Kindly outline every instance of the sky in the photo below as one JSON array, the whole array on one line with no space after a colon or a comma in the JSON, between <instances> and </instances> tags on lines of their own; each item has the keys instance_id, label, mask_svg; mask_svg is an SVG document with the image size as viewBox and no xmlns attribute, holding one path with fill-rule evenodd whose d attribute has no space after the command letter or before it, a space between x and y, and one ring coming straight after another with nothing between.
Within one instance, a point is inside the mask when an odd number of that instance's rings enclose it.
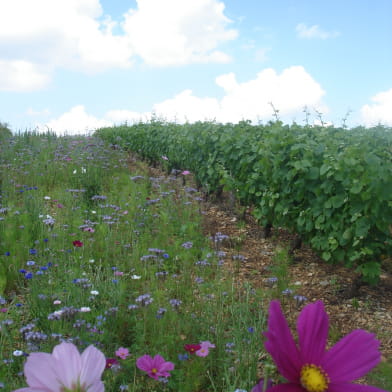
<instances>
[{"instance_id":1,"label":"sky","mask_svg":"<svg viewBox=\"0 0 392 392\"><path fill-rule=\"evenodd\" d=\"M103 0L0 0L0 122L7 123L13 132L50 130L60 134L87 134L98 128L150 120L154 118L177 122L214 121L222 123L236 123L243 119L262 124L277 118L286 123L346 125L350 127L361 125L368 127L380 123L392 127L392 0Z\"/></svg>"}]
</instances>

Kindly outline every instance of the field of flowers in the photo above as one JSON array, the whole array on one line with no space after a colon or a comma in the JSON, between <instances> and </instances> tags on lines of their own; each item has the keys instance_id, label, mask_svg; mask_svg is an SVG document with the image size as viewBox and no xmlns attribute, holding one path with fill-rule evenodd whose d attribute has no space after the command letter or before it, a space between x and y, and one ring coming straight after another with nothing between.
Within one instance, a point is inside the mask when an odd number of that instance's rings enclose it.
<instances>
[{"instance_id":1,"label":"field of flowers","mask_svg":"<svg viewBox=\"0 0 392 392\"><path fill-rule=\"evenodd\" d=\"M203 207L201 196L193 186L188 171L179 171L172 175L158 175L145 164L135 160L126 152L91 137L58 137L52 134L26 133L0 139L0 387L5 391L60 391L67 392L138 391L224 392L301 391L315 392L386 391L387 384L380 383L375 387L357 386L351 382L362 377L379 363L381 355L376 337L366 331L356 330L338 342L328 340L328 318L321 301L304 305L301 311L287 292L272 298L270 293L242 282L224 267L228 257L220 245L226 236L220 232L207 239L202 232ZM298 343L293 338L284 315L289 309L298 313L297 329Z\"/></svg>"}]
</instances>

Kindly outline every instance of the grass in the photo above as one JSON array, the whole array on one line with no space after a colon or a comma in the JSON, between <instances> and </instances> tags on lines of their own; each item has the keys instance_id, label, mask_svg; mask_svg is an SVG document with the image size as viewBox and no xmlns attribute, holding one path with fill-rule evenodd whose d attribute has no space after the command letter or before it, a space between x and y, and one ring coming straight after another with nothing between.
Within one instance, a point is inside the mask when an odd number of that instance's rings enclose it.
<instances>
[{"instance_id":1,"label":"grass","mask_svg":"<svg viewBox=\"0 0 392 392\"><path fill-rule=\"evenodd\" d=\"M49 352L61 341L73 342L81 351L92 343L109 358L118 362L104 371L103 378L107 391L179 391L186 392L251 390L267 368L271 378L277 379L276 372L270 370L270 360L263 347L262 334L266 327L266 308L272 295L277 296L286 286L288 260L284 249L277 253L271 273L279 277L276 292L259 290L240 282L237 275L227 272L224 266L228 261L219 244L219 234L212 240L203 235L202 226L203 212L199 196L187 179L159 175L143 164L132 161L124 151L109 148L98 139L86 137L57 137L49 133L45 135L26 133L0 142L0 359L0 389L11 391L26 386L23 367L27 354L37 351ZM159 354L176 365L167 383L151 380L135 366L137 358L145 354ZM216 345L205 358L186 353L184 344L196 344L207 340ZM390 386L391 377L381 368L375 373L374 384ZM122 360L114 353L121 347L128 348L130 355ZM240 239L234 242L240 253Z\"/></svg>"},{"instance_id":2,"label":"grass","mask_svg":"<svg viewBox=\"0 0 392 392\"><path fill-rule=\"evenodd\" d=\"M390 360L388 361L380 363L370 374L369 373L368 379L370 383L374 385L378 385L384 389L388 391L392 391L392 376L391 378L392 370L392 361Z\"/></svg>"}]
</instances>

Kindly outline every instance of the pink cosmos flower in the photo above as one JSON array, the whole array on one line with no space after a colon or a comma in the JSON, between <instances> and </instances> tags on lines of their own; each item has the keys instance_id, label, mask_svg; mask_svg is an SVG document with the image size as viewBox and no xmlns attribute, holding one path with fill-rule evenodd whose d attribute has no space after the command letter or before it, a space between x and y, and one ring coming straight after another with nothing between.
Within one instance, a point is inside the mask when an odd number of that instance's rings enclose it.
<instances>
[{"instance_id":1,"label":"pink cosmos flower","mask_svg":"<svg viewBox=\"0 0 392 392\"><path fill-rule=\"evenodd\" d=\"M126 348L120 347L119 349L115 351L116 356L117 356L122 359L126 359L130 354L129 355L129 350Z\"/></svg>"},{"instance_id":2,"label":"pink cosmos flower","mask_svg":"<svg viewBox=\"0 0 392 392\"><path fill-rule=\"evenodd\" d=\"M183 175L187 175L191 174L191 172L187 170L184 170L184 172L183 170L181 174Z\"/></svg>"},{"instance_id":3,"label":"pink cosmos flower","mask_svg":"<svg viewBox=\"0 0 392 392\"><path fill-rule=\"evenodd\" d=\"M14 392L36 392L40 391L53 392L63 391L104 392L104 385L100 378L104 370L106 361L103 353L91 345L85 349L81 356L76 346L71 343L62 343L54 347L52 354L39 352L30 354L24 366L24 373L26 377L26 381L29 387L15 390Z\"/></svg>"},{"instance_id":4,"label":"pink cosmos flower","mask_svg":"<svg viewBox=\"0 0 392 392\"><path fill-rule=\"evenodd\" d=\"M161 377L169 377L170 375L169 371L173 370L175 365L171 362L166 362L163 357L159 355L155 355L153 359L150 355L145 355L141 357L136 360L136 366L141 370L145 372L152 378L157 379Z\"/></svg>"},{"instance_id":5,"label":"pink cosmos flower","mask_svg":"<svg viewBox=\"0 0 392 392\"><path fill-rule=\"evenodd\" d=\"M280 373L287 379L289 383L279 384L267 390L270 392L387 392L371 386L351 384L351 382L363 376L380 362L381 355L378 349L380 344L373 334L359 329L352 332L343 338L330 349L326 350L329 324L328 317L324 309L324 304L320 301L305 306L297 319L298 345L294 340L280 306L279 301L271 301L269 311L268 330L265 334L266 338L265 347L272 357Z\"/></svg>"},{"instance_id":6,"label":"pink cosmos flower","mask_svg":"<svg viewBox=\"0 0 392 392\"><path fill-rule=\"evenodd\" d=\"M200 349L195 352L196 355L200 357L206 357L209 353L209 348L215 348L215 345L208 341L202 341L200 344Z\"/></svg>"}]
</instances>

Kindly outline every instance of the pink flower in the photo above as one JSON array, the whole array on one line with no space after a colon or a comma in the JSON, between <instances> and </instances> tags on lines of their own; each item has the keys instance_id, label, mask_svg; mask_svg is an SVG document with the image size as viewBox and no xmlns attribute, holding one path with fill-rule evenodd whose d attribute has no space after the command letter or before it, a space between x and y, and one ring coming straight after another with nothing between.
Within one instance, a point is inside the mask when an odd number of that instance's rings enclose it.
<instances>
[{"instance_id":1,"label":"pink flower","mask_svg":"<svg viewBox=\"0 0 392 392\"><path fill-rule=\"evenodd\" d=\"M54 347L52 354L39 352L30 354L24 366L24 373L26 377L26 381L29 387L16 390L13 392L33 392L44 391L48 392L69 391L104 392L104 385L100 378L104 370L106 361L103 353L91 345L85 349L81 356L75 345L71 343L62 343Z\"/></svg>"},{"instance_id":2,"label":"pink flower","mask_svg":"<svg viewBox=\"0 0 392 392\"><path fill-rule=\"evenodd\" d=\"M266 338L265 347L272 357L279 371L289 382L274 386L267 391L272 392L379 392L384 390L369 386L352 384L352 381L362 377L380 362L379 342L372 334L360 329L353 331L338 342L330 349L326 351L329 323L322 301L318 301L303 308L297 320L298 345L294 340L280 306L279 301L271 301L269 311L268 330L265 334Z\"/></svg>"},{"instance_id":3,"label":"pink flower","mask_svg":"<svg viewBox=\"0 0 392 392\"><path fill-rule=\"evenodd\" d=\"M187 175L191 174L191 172L187 170L184 170L184 172L183 170L181 174L183 175Z\"/></svg>"},{"instance_id":4,"label":"pink flower","mask_svg":"<svg viewBox=\"0 0 392 392\"><path fill-rule=\"evenodd\" d=\"M200 349L195 352L196 355L200 357L206 357L209 353L209 348L215 348L215 345L208 341L202 341L200 344Z\"/></svg>"},{"instance_id":5,"label":"pink flower","mask_svg":"<svg viewBox=\"0 0 392 392\"><path fill-rule=\"evenodd\" d=\"M175 365L171 362L166 362L163 357L159 355L155 355L153 359L150 355L145 355L139 358L138 358L136 362L136 366L141 370L145 372L152 378L156 379L156 380L160 377L169 377L170 375L169 371L173 370Z\"/></svg>"},{"instance_id":6,"label":"pink flower","mask_svg":"<svg viewBox=\"0 0 392 392\"><path fill-rule=\"evenodd\" d=\"M81 247L83 246L83 242L79 241L80 240L75 240L74 242L73 240L73 245L76 247Z\"/></svg>"},{"instance_id":7,"label":"pink flower","mask_svg":"<svg viewBox=\"0 0 392 392\"><path fill-rule=\"evenodd\" d=\"M126 359L130 354L129 355L129 350L126 348L120 347L119 349L115 351L116 356L117 356L122 359Z\"/></svg>"}]
</instances>

